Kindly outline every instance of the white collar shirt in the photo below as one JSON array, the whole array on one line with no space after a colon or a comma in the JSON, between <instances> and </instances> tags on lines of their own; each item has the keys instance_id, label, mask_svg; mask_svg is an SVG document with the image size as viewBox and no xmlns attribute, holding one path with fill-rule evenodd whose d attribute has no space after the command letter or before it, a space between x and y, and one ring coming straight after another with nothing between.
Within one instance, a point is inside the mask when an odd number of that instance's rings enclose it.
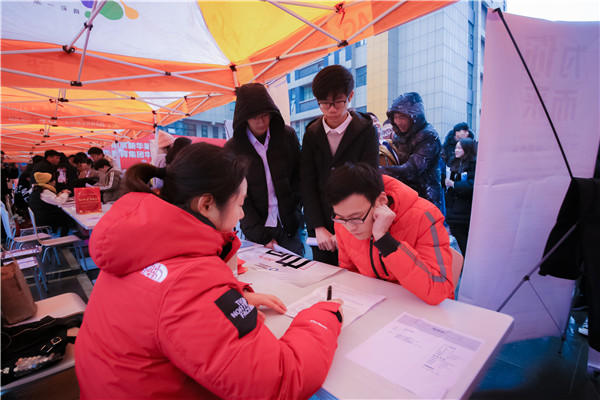
<instances>
[{"instance_id":1,"label":"white collar shirt","mask_svg":"<svg viewBox=\"0 0 600 400\"><path fill-rule=\"evenodd\" d=\"M323 125L330 147L332 155L335 155L346 129L352 120L352 117L348 111L347 117L342 124L335 128L328 127L324 117L323 120Z\"/></svg>"},{"instance_id":2,"label":"white collar shirt","mask_svg":"<svg viewBox=\"0 0 600 400\"><path fill-rule=\"evenodd\" d=\"M251 143L261 158L263 162L265 173L268 195L268 215L265 223L265 227L276 227L279 219L278 212L278 203L267 158L267 152L270 139L270 129L267 130L264 144L261 143L252 133L248 128L247 131L247 135Z\"/></svg>"}]
</instances>

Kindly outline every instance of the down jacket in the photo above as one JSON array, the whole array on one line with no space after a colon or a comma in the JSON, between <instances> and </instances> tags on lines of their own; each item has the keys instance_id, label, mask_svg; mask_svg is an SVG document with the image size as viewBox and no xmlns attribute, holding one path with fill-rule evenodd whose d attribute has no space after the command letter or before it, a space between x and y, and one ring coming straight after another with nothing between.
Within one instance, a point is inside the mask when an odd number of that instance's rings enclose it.
<instances>
[{"instance_id":1,"label":"down jacket","mask_svg":"<svg viewBox=\"0 0 600 400\"><path fill-rule=\"evenodd\" d=\"M393 282L397 282L429 304L435 305L447 298L454 298L454 288L452 274L452 255L450 251L448 234L443 224L444 218L439 209L427 201L419 197L416 192L404 184L388 176L383 175L385 191L390 201L389 208L397 214L388 233L374 243L372 238L368 240L357 240L342 224L334 223L339 252L339 266L353 271L357 271L364 275Z\"/></svg>"},{"instance_id":2,"label":"down jacket","mask_svg":"<svg viewBox=\"0 0 600 400\"><path fill-rule=\"evenodd\" d=\"M395 134L392 141L398 150L399 165L381 167L382 172L399 180L414 189L423 198L428 200L441 209L442 201L441 172L439 166L441 147L439 135L433 126L426 121L422 99L418 93L410 92L397 97L386 114L392 124ZM393 122L395 113L400 113L411 117L413 122L408 132L400 132L397 125Z\"/></svg>"},{"instance_id":3,"label":"down jacket","mask_svg":"<svg viewBox=\"0 0 600 400\"><path fill-rule=\"evenodd\" d=\"M340 305L330 302L321 302L298 314L285 334L278 340L258 317L257 310L242 297L243 284L238 281L225 263L241 245L234 232L218 232L210 223L160 199L155 195L144 193L129 193L118 200L96 226L90 240L90 253L101 271L91 295L75 345L76 371L82 399L99 398L139 398L147 399L170 398L308 398L322 385L332 361L341 325L336 314Z\"/></svg>"}]
</instances>

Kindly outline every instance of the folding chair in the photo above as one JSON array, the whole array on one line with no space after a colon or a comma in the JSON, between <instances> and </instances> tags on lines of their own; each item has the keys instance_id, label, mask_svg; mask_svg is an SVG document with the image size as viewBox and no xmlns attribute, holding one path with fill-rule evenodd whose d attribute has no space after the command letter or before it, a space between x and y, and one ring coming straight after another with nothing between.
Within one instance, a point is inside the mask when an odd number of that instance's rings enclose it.
<instances>
[{"instance_id":1,"label":"folding chair","mask_svg":"<svg viewBox=\"0 0 600 400\"><path fill-rule=\"evenodd\" d=\"M37 238L37 242L41 245L43 250L42 259L42 264L44 261L48 250L52 248L54 252L58 264L60 264L60 260L56 248L72 245L79 263L83 270L87 272L87 267L81 243L82 242L79 237L72 235L62 237L47 239L42 239L37 231L37 225L35 220L35 216L32 210L28 207L28 211L35 231L35 235Z\"/></svg>"},{"instance_id":2,"label":"folding chair","mask_svg":"<svg viewBox=\"0 0 600 400\"><path fill-rule=\"evenodd\" d=\"M34 234L24 235L25 230L21 232L21 236L16 236L16 224L14 220L9 213L9 212L5 207L4 203L1 203L0 209L2 224L7 236L7 242L6 244L9 250L12 250L14 245L16 244L17 248L21 248L22 245L26 243L31 242L37 241L38 237ZM49 233L39 233L39 238L44 239L48 239L52 237ZM50 227L39 227L40 230L48 228Z\"/></svg>"}]
</instances>

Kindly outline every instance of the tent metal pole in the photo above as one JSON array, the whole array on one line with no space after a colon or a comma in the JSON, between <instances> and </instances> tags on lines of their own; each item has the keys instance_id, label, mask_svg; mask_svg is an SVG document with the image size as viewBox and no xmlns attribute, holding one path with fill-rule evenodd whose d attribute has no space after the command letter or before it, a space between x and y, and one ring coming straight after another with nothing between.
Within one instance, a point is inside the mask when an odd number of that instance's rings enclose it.
<instances>
[{"instance_id":1,"label":"tent metal pole","mask_svg":"<svg viewBox=\"0 0 600 400\"><path fill-rule=\"evenodd\" d=\"M577 224L574 224L563 236L550 250L540 261L540 262L533 267L522 279L504 301L496 311L500 312L508 302L512 298L516 292L523 284L525 282L530 280L530 277L553 253L568 237L577 227Z\"/></svg>"},{"instance_id":2,"label":"tent metal pole","mask_svg":"<svg viewBox=\"0 0 600 400\"><path fill-rule=\"evenodd\" d=\"M93 21L102 9L107 1L108 0L102 0L99 6L97 2L94 2L94 7L91 12L90 16L84 25L84 27L76 36L71 42L68 46L65 46L64 51L71 52L75 43L81 36L85 30L91 29L92 23ZM86 43L87 46L87 40Z\"/></svg>"},{"instance_id":3,"label":"tent metal pole","mask_svg":"<svg viewBox=\"0 0 600 400\"><path fill-rule=\"evenodd\" d=\"M294 1L278 1L276 2L280 4L293 5L311 8L322 9L331 11L335 11L334 7L325 6L306 2Z\"/></svg>"},{"instance_id":4,"label":"tent metal pole","mask_svg":"<svg viewBox=\"0 0 600 400\"><path fill-rule=\"evenodd\" d=\"M42 75L29 73L23 71L19 71L5 68L0 68L0 71L5 72L11 73L19 75L25 76L42 79L58 82L65 84L69 84L72 82L71 81L63 79L56 78Z\"/></svg>"},{"instance_id":5,"label":"tent metal pole","mask_svg":"<svg viewBox=\"0 0 600 400\"><path fill-rule=\"evenodd\" d=\"M41 49L19 50L14 50L0 51L0 55L11 55L39 53L56 53L63 52L62 48L60 49Z\"/></svg>"},{"instance_id":6,"label":"tent metal pole","mask_svg":"<svg viewBox=\"0 0 600 400\"><path fill-rule=\"evenodd\" d=\"M294 17L299 20L303 22L307 25L336 41L337 43L341 43L342 41L336 37L320 27L307 20L299 15L288 9L278 4L271 0L263 0L269 3Z\"/></svg>"},{"instance_id":7,"label":"tent metal pole","mask_svg":"<svg viewBox=\"0 0 600 400\"><path fill-rule=\"evenodd\" d=\"M51 120L51 117L44 115L36 113L30 111L22 110L10 107L4 105L0 105L0 107L15 111L21 112L26 114L33 115Z\"/></svg>"},{"instance_id":8,"label":"tent metal pole","mask_svg":"<svg viewBox=\"0 0 600 400\"><path fill-rule=\"evenodd\" d=\"M87 25L88 29L86 35L85 43L82 52L79 69L78 73L77 78L74 82L78 84L76 85L81 85L81 76L84 63L87 51L91 30L93 26L91 25Z\"/></svg>"},{"instance_id":9,"label":"tent metal pole","mask_svg":"<svg viewBox=\"0 0 600 400\"><path fill-rule=\"evenodd\" d=\"M557 134L555 127L545 104L540 93L531 73L523 56L509 27L500 8L493 10L498 13L509 36L517 52L524 67L533 86L542 106L553 133L562 155L564 161L568 171L570 178L573 179L574 177L560 140Z\"/></svg>"},{"instance_id":10,"label":"tent metal pole","mask_svg":"<svg viewBox=\"0 0 600 400\"><path fill-rule=\"evenodd\" d=\"M109 92L119 96L123 97L123 100L127 100L139 102L150 106L157 106L157 107L169 110L180 113L184 116L186 114L176 109L169 108L169 107L158 104L151 102L146 101L139 98L132 99L131 96L129 96L113 91L109 91ZM115 100L119 100L117 99L112 99Z\"/></svg>"},{"instance_id":11,"label":"tent metal pole","mask_svg":"<svg viewBox=\"0 0 600 400\"><path fill-rule=\"evenodd\" d=\"M213 96L209 95L199 103L194 109L190 111L190 115L194 115L192 114L205 103Z\"/></svg>"},{"instance_id":12,"label":"tent metal pole","mask_svg":"<svg viewBox=\"0 0 600 400\"><path fill-rule=\"evenodd\" d=\"M348 38L347 37L347 42L349 42L366 30L395 10L406 2L406 0L399 2L394 2L394 5L387 10L372 21L356 32Z\"/></svg>"}]
</instances>

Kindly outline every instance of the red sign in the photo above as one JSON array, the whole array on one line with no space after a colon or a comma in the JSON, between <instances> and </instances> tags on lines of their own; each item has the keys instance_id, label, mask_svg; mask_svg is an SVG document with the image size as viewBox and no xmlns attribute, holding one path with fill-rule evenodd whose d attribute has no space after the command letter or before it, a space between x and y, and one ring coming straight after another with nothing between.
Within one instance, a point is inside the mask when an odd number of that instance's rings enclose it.
<instances>
[{"instance_id":1,"label":"red sign","mask_svg":"<svg viewBox=\"0 0 600 400\"><path fill-rule=\"evenodd\" d=\"M100 212L102 211L101 195L99 187L87 187L85 188L75 188L74 193L76 209L76 214L82 214Z\"/></svg>"}]
</instances>

